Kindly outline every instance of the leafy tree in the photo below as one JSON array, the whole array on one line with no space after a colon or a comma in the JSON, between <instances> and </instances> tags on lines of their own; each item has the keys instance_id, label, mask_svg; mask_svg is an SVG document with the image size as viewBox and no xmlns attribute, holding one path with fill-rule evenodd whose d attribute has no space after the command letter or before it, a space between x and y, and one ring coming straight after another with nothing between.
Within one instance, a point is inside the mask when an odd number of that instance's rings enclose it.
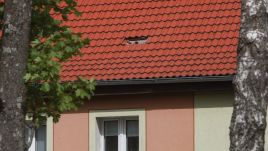
<instances>
[{"instance_id":1,"label":"leafy tree","mask_svg":"<svg viewBox=\"0 0 268 151\"><path fill-rule=\"evenodd\" d=\"M65 111L77 109L84 101L88 100L93 93L94 87L94 81L81 78L73 82L67 82L61 81L59 73L61 68L60 63L66 61L75 55L79 55L79 50L90 41L87 39L81 39L81 34L72 32L67 26L61 26L61 22L68 20L68 14L73 13L77 15L80 14L75 7L77 3L73 0L65 0L63 4L63 0L49 0L45 1L41 0L37 0L33 2L32 23L31 46L25 78L28 90L27 97L27 113L32 116L36 124L44 121L46 117L42 115L52 116L55 122L57 121L61 113ZM55 16L60 16L63 20L57 20Z\"/></svg>"},{"instance_id":2,"label":"leafy tree","mask_svg":"<svg viewBox=\"0 0 268 151\"><path fill-rule=\"evenodd\" d=\"M268 97L268 36L268 0L242 0L242 10L241 21L240 40L238 50L238 59L237 74L234 79L235 97L234 107L230 129L230 151L264 151L266 120Z\"/></svg>"},{"instance_id":3,"label":"leafy tree","mask_svg":"<svg viewBox=\"0 0 268 151\"><path fill-rule=\"evenodd\" d=\"M34 0L32 10L31 39L30 50L28 59L27 72L24 78L27 84L27 113L32 116L36 124L43 121L45 117L42 115L52 116L55 122L57 121L61 113L65 111L77 109L84 101L89 100L95 88L95 82L93 79L87 80L79 76L76 81L71 82L61 81L60 76L61 62L66 61L75 55L82 55L79 50L89 43L89 39L82 39L80 33L73 33L68 26L61 26L62 21L68 20L68 14L74 13L76 16L81 15L76 8L77 4L75 0ZM55 19L57 15L59 19Z\"/></svg>"},{"instance_id":4,"label":"leafy tree","mask_svg":"<svg viewBox=\"0 0 268 151\"><path fill-rule=\"evenodd\" d=\"M62 22L68 20L68 14L74 14L78 16L81 14L76 8L77 4L75 0L33 0L31 9L32 11L32 16L29 47L30 47L28 53L27 70L24 79L27 91L26 94L26 102L23 104L24 114L29 116L33 121L32 125L35 127L44 122L50 115L56 123L60 117L60 114L66 111L75 110L91 97L95 88L95 83L94 79L88 80L82 77L77 77L77 80L73 81L61 81L60 75L61 67L61 63L66 61L76 55L82 55L80 49L89 43L89 38L82 39L80 33L75 33L68 27L63 25ZM3 14L4 8L4 2L0 2L0 13Z\"/></svg>"}]
</instances>

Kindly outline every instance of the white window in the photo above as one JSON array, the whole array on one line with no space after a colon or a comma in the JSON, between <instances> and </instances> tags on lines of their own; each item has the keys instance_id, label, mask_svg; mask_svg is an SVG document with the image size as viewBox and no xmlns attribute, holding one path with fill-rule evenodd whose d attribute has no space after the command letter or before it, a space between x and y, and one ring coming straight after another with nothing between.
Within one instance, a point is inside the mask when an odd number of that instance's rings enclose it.
<instances>
[{"instance_id":1,"label":"white window","mask_svg":"<svg viewBox=\"0 0 268 151\"><path fill-rule=\"evenodd\" d=\"M98 119L100 134L101 137L100 144L101 151L139 151L139 122L138 118L132 117L123 117L121 118L104 118Z\"/></svg>"},{"instance_id":2,"label":"white window","mask_svg":"<svg viewBox=\"0 0 268 151\"><path fill-rule=\"evenodd\" d=\"M50 118L47 118L47 122L42 125L36 130L32 140L32 143L28 151L53 151L53 121L52 117L48 117Z\"/></svg>"},{"instance_id":3,"label":"white window","mask_svg":"<svg viewBox=\"0 0 268 151\"><path fill-rule=\"evenodd\" d=\"M90 117L90 151L145 151L145 114L144 110L135 111L133 110L121 110L117 111L93 111L89 113Z\"/></svg>"},{"instance_id":4,"label":"white window","mask_svg":"<svg viewBox=\"0 0 268 151\"><path fill-rule=\"evenodd\" d=\"M31 146L28 151L46 151L46 125L41 125L35 132L34 137L33 137Z\"/></svg>"}]
</instances>

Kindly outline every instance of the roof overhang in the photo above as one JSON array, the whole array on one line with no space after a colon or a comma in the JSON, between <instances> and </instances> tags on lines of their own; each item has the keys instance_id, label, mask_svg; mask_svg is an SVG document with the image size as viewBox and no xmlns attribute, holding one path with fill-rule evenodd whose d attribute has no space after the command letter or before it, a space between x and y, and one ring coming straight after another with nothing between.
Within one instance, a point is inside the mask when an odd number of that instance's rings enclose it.
<instances>
[{"instance_id":1,"label":"roof overhang","mask_svg":"<svg viewBox=\"0 0 268 151\"><path fill-rule=\"evenodd\" d=\"M235 75L228 75L226 76L211 76L193 77L181 77L167 78L163 78L145 79L136 79L118 80L113 80L101 81L97 81L97 86L122 85L133 85L152 84L162 84L179 83L183 83L202 82L211 82L228 81L232 81L234 76Z\"/></svg>"},{"instance_id":2,"label":"roof overhang","mask_svg":"<svg viewBox=\"0 0 268 151\"><path fill-rule=\"evenodd\" d=\"M102 81L97 81L96 96L119 95L149 94L172 93L189 93L207 91L232 91L232 84L233 74L228 76L217 76L195 77L185 77L169 78L147 79L140 79L124 80Z\"/></svg>"}]
</instances>

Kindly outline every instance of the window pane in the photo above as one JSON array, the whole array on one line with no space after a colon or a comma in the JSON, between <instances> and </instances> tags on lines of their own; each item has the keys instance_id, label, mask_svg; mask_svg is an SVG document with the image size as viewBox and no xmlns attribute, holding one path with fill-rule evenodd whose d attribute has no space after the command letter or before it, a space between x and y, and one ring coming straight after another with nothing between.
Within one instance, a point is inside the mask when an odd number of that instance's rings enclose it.
<instances>
[{"instance_id":1,"label":"window pane","mask_svg":"<svg viewBox=\"0 0 268 151\"><path fill-rule=\"evenodd\" d=\"M105 151L118 151L118 136L105 136Z\"/></svg>"},{"instance_id":2,"label":"window pane","mask_svg":"<svg viewBox=\"0 0 268 151\"><path fill-rule=\"evenodd\" d=\"M104 121L104 125L105 129L104 134L106 136L117 136L118 134L118 121L116 120L112 121Z\"/></svg>"},{"instance_id":3,"label":"window pane","mask_svg":"<svg viewBox=\"0 0 268 151\"><path fill-rule=\"evenodd\" d=\"M135 137L127 137L127 151L138 151L139 149L139 137L137 136L133 136Z\"/></svg>"},{"instance_id":4,"label":"window pane","mask_svg":"<svg viewBox=\"0 0 268 151\"><path fill-rule=\"evenodd\" d=\"M139 134L139 130L138 126L139 128L139 124L138 120L127 120L127 124L126 122L127 126L127 136L138 136Z\"/></svg>"},{"instance_id":5,"label":"window pane","mask_svg":"<svg viewBox=\"0 0 268 151\"><path fill-rule=\"evenodd\" d=\"M116 120L112 121L104 121L104 128L105 144L105 151L118 151L118 121Z\"/></svg>"},{"instance_id":6,"label":"window pane","mask_svg":"<svg viewBox=\"0 0 268 151\"><path fill-rule=\"evenodd\" d=\"M127 137L127 151L138 151L139 149L139 124L138 120L128 120L126 121Z\"/></svg>"},{"instance_id":7,"label":"window pane","mask_svg":"<svg viewBox=\"0 0 268 151\"><path fill-rule=\"evenodd\" d=\"M36 151L46 151L46 126L44 125L42 126L41 126L37 129L36 134Z\"/></svg>"}]
</instances>

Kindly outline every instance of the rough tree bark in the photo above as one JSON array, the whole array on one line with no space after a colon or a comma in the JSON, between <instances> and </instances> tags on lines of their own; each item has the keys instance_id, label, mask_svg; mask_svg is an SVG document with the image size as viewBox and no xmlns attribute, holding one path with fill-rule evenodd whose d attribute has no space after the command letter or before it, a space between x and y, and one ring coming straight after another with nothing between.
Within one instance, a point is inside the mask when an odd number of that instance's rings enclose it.
<instances>
[{"instance_id":1,"label":"rough tree bark","mask_svg":"<svg viewBox=\"0 0 268 151\"><path fill-rule=\"evenodd\" d=\"M268 43L267 39L268 33L268 0L242 0L242 6L241 25L238 52L238 59L237 74L233 81L235 92L235 97L234 108L230 128L230 151L264 151L264 139L266 124L266 116L268 96Z\"/></svg>"},{"instance_id":2,"label":"rough tree bark","mask_svg":"<svg viewBox=\"0 0 268 151\"><path fill-rule=\"evenodd\" d=\"M25 98L25 90L23 77L25 72L26 65L27 59L27 54L29 43L29 38L31 15L31 0L5 0L4 20L3 29L3 36L2 45L0 53L0 151L24 151L25 149L24 130L25 132L25 118L23 106Z\"/></svg>"}]
</instances>

